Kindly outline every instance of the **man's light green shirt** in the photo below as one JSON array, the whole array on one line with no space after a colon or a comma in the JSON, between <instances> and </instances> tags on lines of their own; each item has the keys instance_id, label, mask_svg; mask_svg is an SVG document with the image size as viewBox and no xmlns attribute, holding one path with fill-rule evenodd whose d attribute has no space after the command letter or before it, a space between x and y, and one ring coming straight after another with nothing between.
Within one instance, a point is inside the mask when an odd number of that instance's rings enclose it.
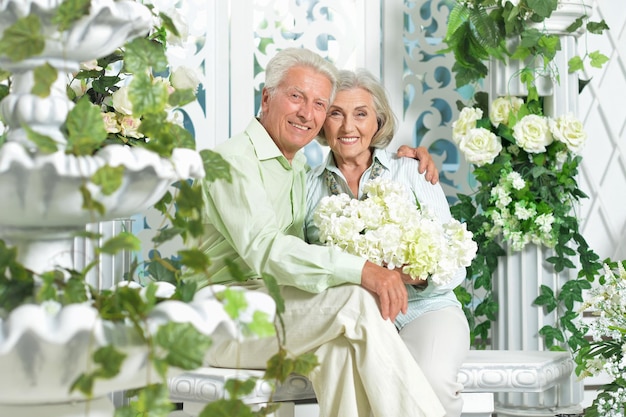
<instances>
[{"instance_id":1,"label":"man's light green shirt","mask_svg":"<svg viewBox=\"0 0 626 417\"><path fill-rule=\"evenodd\" d=\"M262 272L274 276L280 285L288 285L316 293L330 287L346 283L360 284L364 259L322 246L310 245L304 242L303 225L306 213L306 159L302 152L298 152L290 165L258 120L253 119L244 132L229 139L215 148L231 166L232 183L222 180L202 183L206 210L203 242L201 248L211 259L211 283L232 281L225 262L229 258L253 277L260 277Z\"/></svg>"}]
</instances>

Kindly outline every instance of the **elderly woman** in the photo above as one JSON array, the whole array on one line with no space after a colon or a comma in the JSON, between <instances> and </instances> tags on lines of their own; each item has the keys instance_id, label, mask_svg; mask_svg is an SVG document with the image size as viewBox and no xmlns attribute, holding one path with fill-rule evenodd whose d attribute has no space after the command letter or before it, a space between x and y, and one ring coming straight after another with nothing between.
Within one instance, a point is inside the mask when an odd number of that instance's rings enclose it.
<instances>
[{"instance_id":1,"label":"elderly woman","mask_svg":"<svg viewBox=\"0 0 626 417\"><path fill-rule=\"evenodd\" d=\"M307 240L312 243L319 243L319 231L313 221L315 208L323 197L339 193L346 193L354 198L362 198L364 182L379 176L402 184L413 192L422 206L430 206L443 224L451 219L449 207L441 186L430 184L418 170L418 160L400 157L384 149L392 140L395 130L395 117L391 109L384 89L377 79L365 70L354 71L341 71L336 96L329 110L318 141L332 149L325 162L308 173L307 182L307 216L305 224ZM457 381L457 374L469 349L469 328L460 304L452 291L465 279L465 271L462 267L449 284L437 286L429 281L412 280L408 275L402 274L409 296L409 306L406 314L400 314L395 321L397 329L445 408L447 417L460 417L463 404L460 392L463 387Z\"/></svg>"}]
</instances>

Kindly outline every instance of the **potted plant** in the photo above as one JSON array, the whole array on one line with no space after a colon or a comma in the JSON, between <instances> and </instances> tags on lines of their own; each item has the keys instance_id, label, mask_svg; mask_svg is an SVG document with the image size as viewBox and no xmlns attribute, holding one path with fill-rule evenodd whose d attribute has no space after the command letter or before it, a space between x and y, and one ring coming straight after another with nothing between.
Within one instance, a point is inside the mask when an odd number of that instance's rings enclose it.
<instances>
[{"instance_id":1,"label":"potted plant","mask_svg":"<svg viewBox=\"0 0 626 417\"><path fill-rule=\"evenodd\" d=\"M130 215L154 205L168 212L167 207L177 205L172 227L163 229L155 239L157 244L177 235L193 235L198 229L201 200L198 187L188 180L204 177L228 179L228 166L212 151L195 152L191 135L171 115L170 109L195 99L193 78L170 70L165 53L167 37L180 34L171 16L133 0L1 0L0 5L0 63L3 85L0 91L2 121L7 125L0 147L0 302L0 366L2 370L0 408L1 415L113 415L112 405L106 398L107 392L138 388L133 403L114 411L119 416L167 416L171 409L166 380L172 369L193 369L202 365L205 352L218 325L225 337L241 337L241 326L262 337L273 332L273 305L268 295L260 305L253 301L263 295L211 286L197 292L196 286L176 280L176 286L154 281L141 286L132 282L133 270L128 271L128 283L98 292L83 279L92 264L81 271L75 270L69 250L74 235L97 239L99 235L84 233L85 224ZM99 253L114 253L120 249L138 250L139 241L133 234L123 232L98 247ZM208 262L199 251L180 251L181 266ZM248 387L233 388L233 402ZM270 406L258 414L270 412Z\"/></svg>"}]
</instances>

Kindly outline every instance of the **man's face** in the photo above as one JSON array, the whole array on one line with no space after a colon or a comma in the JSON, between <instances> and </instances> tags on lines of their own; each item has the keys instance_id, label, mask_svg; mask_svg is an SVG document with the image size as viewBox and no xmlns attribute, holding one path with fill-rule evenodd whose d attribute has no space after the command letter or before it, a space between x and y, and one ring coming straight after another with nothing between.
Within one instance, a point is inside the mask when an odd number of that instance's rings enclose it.
<instances>
[{"instance_id":1,"label":"man's face","mask_svg":"<svg viewBox=\"0 0 626 417\"><path fill-rule=\"evenodd\" d=\"M308 67L297 66L290 69L283 81L271 96L265 88L262 94L262 115L261 122L285 157L291 161L297 151L301 149L315 138L324 123L332 89L331 81L327 77Z\"/></svg>"}]
</instances>

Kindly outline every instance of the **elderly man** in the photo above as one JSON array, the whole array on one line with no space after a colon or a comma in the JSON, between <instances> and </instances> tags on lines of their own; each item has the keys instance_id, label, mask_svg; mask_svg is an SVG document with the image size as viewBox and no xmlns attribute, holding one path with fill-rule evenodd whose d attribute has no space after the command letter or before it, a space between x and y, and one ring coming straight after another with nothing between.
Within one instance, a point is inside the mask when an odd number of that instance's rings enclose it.
<instances>
[{"instance_id":1,"label":"elderly man","mask_svg":"<svg viewBox=\"0 0 626 417\"><path fill-rule=\"evenodd\" d=\"M321 364L309 375L319 401L321 416L364 417L444 416L443 408L394 327L393 321L400 311L407 312L407 293L399 273L328 247L309 245L303 241L303 222L306 214L305 193L305 159L301 149L316 137L324 122L327 109L334 96L337 71L333 65L309 50L291 48L280 52L267 64L265 85L262 94L260 118L253 118L244 132L231 138L216 148L231 166L232 184L225 181L203 183L206 212L203 250L211 257L211 282L224 282L230 279L225 259L233 260L244 270L257 277L264 273L274 276L280 286L285 303L284 324L287 336L286 347L294 355L313 351ZM275 337L257 340L221 342L212 347L208 357L212 366L264 368L268 359L278 350Z\"/></svg>"}]
</instances>

